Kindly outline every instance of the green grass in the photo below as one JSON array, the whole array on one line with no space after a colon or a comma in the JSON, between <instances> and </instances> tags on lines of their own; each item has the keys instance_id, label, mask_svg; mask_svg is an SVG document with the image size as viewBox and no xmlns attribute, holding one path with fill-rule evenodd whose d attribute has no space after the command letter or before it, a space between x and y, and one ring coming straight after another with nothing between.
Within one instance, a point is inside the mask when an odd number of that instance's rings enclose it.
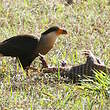
<instances>
[{"instance_id":1,"label":"green grass","mask_svg":"<svg viewBox=\"0 0 110 110\"><path fill-rule=\"evenodd\" d=\"M15 35L22 34L31 34L40 37L40 34L49 27L56 25L60 27L64 27L68 31L68 35L59 37L54 47L45 57L48 63L52 65L58 66L62 60L66 60L68 65L77 65L85 62L85 57L81 54L82 50L89 49L97 56L98 56L105 62L106 66L110 66L110 9L110 5L109 1L105 0L74 0L73 5L65 5L65 1L55 0L23 0L0 0L0 41L4 40ZM96 77L96 81L85 80L81 82L81 86L75 85L77 84L65 83L60 77L60 73L56 74L47 74L41 75L37 72L30 72L30 77L26 77L25 72L10 58L2 58L2 65L0 65L0 105L1 109L13 110L17 109L18 110L27 110L58 109L67 110L65 109L76 110L110 110L110 77L103 72L104 76L97 72ZM32 63L36 68L40 69L40 62L38 58Z\"/></svg>"}]
</instances>

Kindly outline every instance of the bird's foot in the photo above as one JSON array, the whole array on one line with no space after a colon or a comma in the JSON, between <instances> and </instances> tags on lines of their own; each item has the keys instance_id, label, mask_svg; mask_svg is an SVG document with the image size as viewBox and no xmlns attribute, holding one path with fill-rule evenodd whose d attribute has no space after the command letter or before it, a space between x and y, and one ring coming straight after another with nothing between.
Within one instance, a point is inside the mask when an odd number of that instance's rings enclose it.
<instances>
[{"instance_id":1,"label":"bird's foot","mask_svg":"<svg viewBox=\"0 0 110 110\"><path fill-rule=\"evenodd\" d=\"M59 71L61 72L59 73L61 73L67 69L68 69L66 62L66 61L63 60L61 63L61 66L60 67L50 66L49 67L49 64L47 68L44 68L42 69L44 73L55 73Z\"/></svg>"},{"instance_id":2,"label":"bird's foot","mask_svg":"<svg viewBox=\"0 0 110 110\"><path fill-rule=\"evenodd\" d=\"M43 71L45 73L57 73L59 70L61 74L66 68L64 67L58 67L60 68L56 67L47 67L49 68L44 68Z\"/></svg>"}]
</instances>

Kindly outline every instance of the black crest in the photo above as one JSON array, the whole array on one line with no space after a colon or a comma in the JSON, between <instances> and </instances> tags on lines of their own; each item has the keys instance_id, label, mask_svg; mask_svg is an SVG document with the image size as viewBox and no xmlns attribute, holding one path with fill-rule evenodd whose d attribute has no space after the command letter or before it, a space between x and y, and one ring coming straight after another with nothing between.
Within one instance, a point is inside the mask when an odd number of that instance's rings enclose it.
<instances>
[{"instance_id":1,"label":"black crest","mask_svg":"<svg viewBox=\"0 0 110 110\"><path fill-rule=\"evenodd\" d=\"M59 28L56 26L54 26L50 28L41 34L43 35L47 34L51 32L57 31Z\"/></svg>"}]
</instances>

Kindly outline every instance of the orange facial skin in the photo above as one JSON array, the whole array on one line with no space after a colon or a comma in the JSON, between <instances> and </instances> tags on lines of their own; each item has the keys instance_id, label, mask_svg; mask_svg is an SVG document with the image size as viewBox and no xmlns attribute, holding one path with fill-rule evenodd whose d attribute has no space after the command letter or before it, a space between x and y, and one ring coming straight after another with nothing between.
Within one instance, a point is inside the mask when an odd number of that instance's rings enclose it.
<instances>
[{"instance_id":1,"label":"orange facial skin","mask_svg":"<svg viewBox=\"0 0 110 110\"><path fill-rule=\"evenodd\" d=\"M58 35L63 34L67 34L67 31L62 29L57 29L59 30L55 33Z\"/></svg>"}]
</instances>

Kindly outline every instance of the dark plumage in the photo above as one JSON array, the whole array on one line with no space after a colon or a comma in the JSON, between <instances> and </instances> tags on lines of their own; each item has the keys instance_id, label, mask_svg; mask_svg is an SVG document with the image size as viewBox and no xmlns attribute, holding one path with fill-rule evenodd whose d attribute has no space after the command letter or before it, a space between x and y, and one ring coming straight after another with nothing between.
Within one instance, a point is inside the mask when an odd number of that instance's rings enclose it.
<instances>
[{"instance_id":1,"label":"dark plumage","mask_svg":"<svg viewBox=\"0 0 110 110\"><path fill-rule=\"evenodd\" d=\"M49 33L54 31L58 32L57 31L59 28L56 26L50 28L49 29L42 33L42 35L48 34Z\"/></svg>"},{"instance_id":2,"label":"dark plumage","mask_svg":"<svg viewBox=\"0 0 110 110\"><path fill-rule=\"evenodd\" d=\"M29 66L36 57L39 56L39 53L43 55L45 55L53 46L56 39L58 35L62 34L66 34L67 32L65 30L59 29L59 28L55 26L56 27L52 27L48 29L48 30L41 34L41 38L39 39L34 36L30 35L18 35L10 38L0 43L0 54L1 56L5 56L18 57L24 69Z\"/></svg>"},{"instance_id":3,"label":"dark plumage","mask_svg":"<svg viewBox=\"0 0 110 110\"><path fill-rule=\"evenodd\" d=\"M19 36L15 36L4 41L0 44L0 53L4 55L2 56L5 56L18 57L24 69L31 64L31 62L39 55L34 55L34 51L35 51L37 44L38 46L39 39L34 37L35 36L27 35L17 35Z\"/></svg>"}]
</instances>

